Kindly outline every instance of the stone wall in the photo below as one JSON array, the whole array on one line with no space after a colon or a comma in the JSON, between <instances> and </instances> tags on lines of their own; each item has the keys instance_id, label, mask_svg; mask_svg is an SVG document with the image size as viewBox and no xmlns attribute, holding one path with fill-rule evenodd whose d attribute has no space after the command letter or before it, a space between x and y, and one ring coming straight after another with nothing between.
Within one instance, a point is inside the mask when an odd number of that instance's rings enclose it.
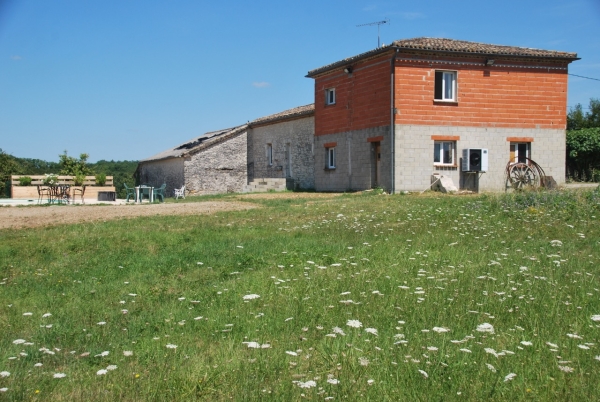
<instances>
[{"instance_id":1,"label":"stone wall","mask_svg":"<svg viewBox=\"0 0 600 402\"><path fill-rule=\"evenodd\" d=\"M505 169L510 157L510 138L528 138L532 140L530 157L542 167L547 175L553 176L559 186L565 183L565 131L560 129L537 129L462 127L411 125L396 125L396 191L421 191L427 189L431 182L431 176L435 173L451 177L457 187L465 189L484 191L504 191L506 186ZM462 150L468 148L487 148L489 157L489 168L488 172L475 175L471 173L462 173L461 168ZM434 139L431 137L457 137L455 159L456 167L434 167L433 158Z\"/></svg>"},{"instance_id":2,"label":"stone wall","mask_svg":"<svg viewBox=\"0 0 600 402\"><path fill-rule=\"evenodd\" d=\"M295 188L306 189L315 189L313 144L314 138L314 117L311 116L255 127L250 130L250 138L248 142L248 158L249 170L248 175L250 180L261 178L292 178ZM269 143L272 147L273 161L272 166L267 161L267 148Z\"/></svg>"},{"instance_id":3,"label":"stone wall","mask_svg":"<svg viewBox=\"0 0 600 402\"><path fill-rule=\"evenodd\" d=\"M184 162L182 158L170 158L168 159L158 160L154 161L140 162L138 169L139 175L139 184L146 184L155 187L159 187L164 183L166 183L166 195L171 196L175 188L180 188L184 183Z\"/></svg>"},{"instance_id":4,"label":"stone wall","mask_svg":"<svg viewBox=\"0 0 600 402\"><path fill-rule=\"evenodd\" d=\"M336 134L324 135L315 137L315 190L320 191L333 191L364 190L379 186L387 190L391 188L391 154L389 126L365 129ZM380 183L376 183L375 172L376 167L375 146L377 142L381 145ZM327 158L327 151L328 147L335 147L335 169L326 168Z\"/></svg>"},{"instance_id":5,"label":"stone wall","mask_svg":"<svg viewBox=\"0 0 600 402\"><path fill-rule=\"evenodd\" d=\"M186 158L184 165L184 170L186 189L193 194L203 194L237 192L242 192L247 182L247 131L243 132L217 142Z\"/></svg>"}]
</instances>

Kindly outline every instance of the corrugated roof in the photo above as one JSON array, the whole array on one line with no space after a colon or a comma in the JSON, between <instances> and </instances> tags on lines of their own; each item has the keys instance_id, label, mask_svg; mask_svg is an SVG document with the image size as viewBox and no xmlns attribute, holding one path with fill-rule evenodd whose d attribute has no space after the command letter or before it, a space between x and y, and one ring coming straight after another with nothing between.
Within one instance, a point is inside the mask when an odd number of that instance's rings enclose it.
<instances>
[{"instance_id":1,"label":"corrugated roof","mask_svg":"<svg viewBox=\"0 0 600 402\"><path fill-rule=\"evenodd\" d=\"M296 107L288 110L267 116L256 119L249 123L250 126L256 125L260 125L277 122L277 121L295 118L313 114L314 112L314 103L308 105Z\"/></svg>"},{"instance_id":2,"label":"corrugated roof","mask_svg":"<svg viewBox=\"0 0 600 402\"><path fill-rule=\"evenodd\" d=\"M334 68L347 65L358 60L386 52L392 49L420 50L435 53L453 53L461 55L500 56L526 58L556 59L570 62L578 59L577 53L551 50L546 50L512 46L497 45L466 41L442 38L436 38L420 37L411 39L397 40L390 44L322 67L309 71L307 77L311 77Z\"/></svg>"},{"instance_id":3,"label":"corrugated roof","mask_svg":"<svg viewBox=\"0 0 600 402\"><path fill-rule=\"evenodd\" d=\"M244 131L247 127L247 125L242 125L236 127L205 133L173 148L161 152L148 158L141 160L140 163L165 159L183 157L191 153L208 146L211 144Z\"/></svg>"}]
</instances>

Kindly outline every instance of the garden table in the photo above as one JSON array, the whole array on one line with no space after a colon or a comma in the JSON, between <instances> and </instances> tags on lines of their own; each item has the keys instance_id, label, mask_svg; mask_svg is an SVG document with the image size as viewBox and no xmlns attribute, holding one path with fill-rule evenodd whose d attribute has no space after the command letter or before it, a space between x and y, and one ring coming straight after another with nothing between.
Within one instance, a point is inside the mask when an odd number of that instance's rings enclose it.
<instances>
[{"instance_id":1,"label":"garden table","mask_svg":"<svg viewBox=\"0 0 600 402\"><path fill-rule=\"evenodd\" d=\"M141 203L143 200L143 196L144 194L148 194L148 198L150 203L154 202L153 201L153 191L154 187L145 185L135 186L136 192L136 200L134 201Z\"/></svg>"},{"instance_id":2,"label":"garden table","mask_svg":"<svg viewBox=\"0 0 600 402\"><path fill-rule=\"evenodd\" d=\"M50 199L50 203L64 203L68 204L70 199L70 185L51 185L47 188L49 188Z\"/></svg>"}]
</instances>

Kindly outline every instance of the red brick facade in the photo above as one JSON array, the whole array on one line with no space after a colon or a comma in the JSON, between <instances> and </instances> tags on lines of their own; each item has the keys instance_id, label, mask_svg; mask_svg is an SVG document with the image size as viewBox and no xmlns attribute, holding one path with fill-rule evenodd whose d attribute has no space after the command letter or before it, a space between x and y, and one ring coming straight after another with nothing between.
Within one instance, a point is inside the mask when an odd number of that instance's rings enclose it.
<instances>
[{"instance_id":1,"label":"red brick facade","mask_svg":"<svg viewBox=\"0 0 600 402\"><path fill-rule=\"evenodd\" d=\"M396 124L402 124L522 128L539 128L562 129L566 128L567 77L566 62L562 66L545 63L546 68L541 68L539 62L525 63L521 61L496 59L493 66L485 66L485 59L479 58L451 59L447 57L439 57L440 61L432 61L430 56L427 61L410 61L414 56L404 58L399 54L396 63L395 105L399 112L395 119ZM457 71L457 102L442 102L434 101L434 74L436 70Z\"/></svg>"},{"instance_id":2,"label":"red brick facade","mask_svg":"<svg viewBox=\"0 0 600 402\"><path fill-rule=\"evenodd\" d=\"M488 127L565 129L566 123L567 81L567 62L542 62L497 57L492 66L485 66L486 59L481 57L457 57L411 54L403 52L396 56L394 93L396 113L394 121L398 124ZM391 116L391 58L395 51L391 50L372 59L362 60L351 66L351 73L346 73L342 67L315 77L315 136L390 125ZM434 100L435 70L457 71L457 102L442 102ZM326 105L326 89L335 88L336 102L331 105Z\"/></svg>"}]
</instances>

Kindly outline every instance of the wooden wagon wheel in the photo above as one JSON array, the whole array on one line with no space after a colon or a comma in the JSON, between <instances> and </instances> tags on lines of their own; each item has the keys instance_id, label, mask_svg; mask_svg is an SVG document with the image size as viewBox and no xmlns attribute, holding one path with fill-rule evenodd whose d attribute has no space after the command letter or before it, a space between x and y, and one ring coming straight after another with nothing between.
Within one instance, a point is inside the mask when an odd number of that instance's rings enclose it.
<instances>
[{"instance_id":1,"label":"wooden wagon wheel","mask_svg":"<svg viewBox=\"0 0 600 402\"><path fill-rule=\"evenodd\" d=\"M529 187L537 187L539 184L539 178L535 171L529 166L525 163L516 163L510 167L509 174L509 178L511 185L514 189L519 190Z\"/></svg>"}]
</instances>

